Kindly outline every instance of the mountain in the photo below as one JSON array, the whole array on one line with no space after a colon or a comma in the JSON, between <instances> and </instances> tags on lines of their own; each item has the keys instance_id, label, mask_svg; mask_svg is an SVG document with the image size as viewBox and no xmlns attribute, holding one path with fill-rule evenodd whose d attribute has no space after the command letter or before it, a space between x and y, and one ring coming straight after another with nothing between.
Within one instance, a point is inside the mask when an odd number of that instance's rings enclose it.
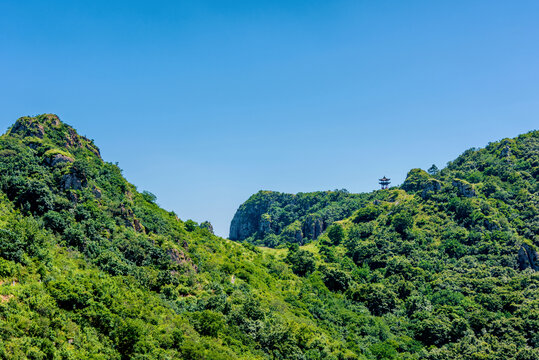
<instances>
[{"instance_id":1,"label":"mountain","mask_svg":"<svg viewBox=\"0 0 539 360\"><path fill-rule=\"evenodd\" d=\"M212 235L211 224L179 219L174 213L160 209L153 194L139 191L123 177L119 166L103 161L96 145L52 114L20 118L0 139L0 357L8 359L484 359L535 359L539 357L539 276L536 270L537 216L538 132L533 132L465 153L438 173L412 169L403 187L357 195L341 191L291 195L263 192L254 197L261 207L252 213L270 214L270 235L285 248L257 247L247 242L239 243ZM316 231L309 233L308 218L314 214L324 221ZM268 236L238 231L257 242ZM295 222L303 237L288 237ZM264 196L274 199L266 206Z\"/></svg>"},{"instance_id":2,"label":"mountain","mask_svg":"<svg viewBox=\"0 0 539 360\"><path fill-rule=\"evenodd\" d=\"M257 244L276 245L288 242L288 252L284 258L296 274L303 276L320 273L322 280L331 291L343 293L347 298L364 304L372 314L382 317L393 329L397 326L408 329L411 335L428 349L428 353L419 353L421 358L440 359L472 359L495 358L530 359L539 357L539 214L538 208L539 132L533 131L515 138L488 144L484 149L469 149L441 171L435 165L427 171L412 168L402 186L360 195L342 194L340 200L328 201L327 196L337 196L333 192L290 195L264 191L254 195L240 207L231 226L231 238ZM297 247L306 236L292 237L287 230L292 223L303 236L308 218L324 219L322 229L327 228L309 248L313 249L319 263L310 263L314 258L311 253ZM328 207L337 208L331 212L340 215L332 218L321 216ZM317 199L305 207L301 200L312 197ZM380 358L402 355L388 352ZM241 238L235 229L244 229Z\"/></svg>"},{"instance_id":3,"label":"mountain","mask_svg":"<svg viewBox=\"0 0 539 360\"><path fill-rule=\"evenodd\" d=\"M99 150L92 140L82 136L53 114L19 118L0 139L0 357L8 359L177 359L353 359L376 356L378 344L393 333L361 304L328 290L318 277L297 276L287 263L252 246L238 244L212 235L210 223L196 224L193 220L182 221L174 213L160 209L153 194L139 191L124 179L119 166L102 161ZM416 344L415 340L407 337L397 342ZM404 348L401 353L413 353Z\"/></svg>"}]
</instances>

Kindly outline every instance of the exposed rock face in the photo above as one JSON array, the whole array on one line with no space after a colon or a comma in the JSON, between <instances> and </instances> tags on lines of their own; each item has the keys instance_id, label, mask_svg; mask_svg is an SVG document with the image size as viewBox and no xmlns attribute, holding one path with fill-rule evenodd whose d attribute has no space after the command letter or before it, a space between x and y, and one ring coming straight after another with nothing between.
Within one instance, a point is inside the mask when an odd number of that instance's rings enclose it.
<instances>
[{"instance_id":1,"label":"exposed rock face","mask_svg":"<svg viewBox=\"0 0 539 360\"><path fill-rule=\"evenodd\" d=\"M457 188L459 195L466 197L475 197L476 193L473 187L473 185L463 180L459 179L454 179L452 183L453 186Z\"/></svg>"},{"instance_id":2,"label":"exposed rock face","mask_svg":"<svg viewBox=\"0 0 539 360\"><path fill-rule=\"evenodd\" d=\"M34 117L23 117L19 118L9 131L9 135L15 135L20 137L27 138L29 148L37 149L41 145L41 141L36 141L39 139L44 140L44 143L51 142L57 146L68 149L79 148L85 148L100 158L100 150L94 145L92 140L80 135L70 126L61 122L57 115L51 114L45 114Z\"/></svg>"},{"instance_id":3,"label":"exposed rock face","mask_svg":"<svg viewBox=\"0 0 539 360\"><path fill-rule=\"evenodd\" d=\"M60 126L61 123L58 116L54 114L45 114L45 117L50 121L51 125L56 127Z\"/></svg>"},{"instance_id":4,"label":"exposed rock face","mask_svg":"<svg viewBox=\"0 0 539 360\"><path fill-rule=\"evenodd\" d=\"M32 118L24 117L19 119L18 119L11 129L9 134L19 134L24 137L33 136L37 137L41 139L45 136L45 130L43 125L39 123L36 119Z\"/></svg>"},{"instance_id":5,"label":"exposed rock face","mask_svg":"<svg viewBox=\"0 0 539 360\"><path fill-rule=\"evenodd\" d=\"M47 128L53 127L55 128L59 127L61 123L57 115L51 114L44 114L36 117L22 117L18 119L11 129L9 133L13 135L17 134L23 137L31 137L33 136L42 139L46 136Z\"/></svg>"},{"instance_id":6,"label":"exposed rock face","mask_svg":"<svg viewBox=\"0 0 539 360\"><path fill-rule=\"evenodd\" d=\"M518 252L518 256L519 268L522 270L529 268L534 270L539 271L539 253L528 244L523 244Z\"/></svg>"},{"instance_id":7,"label":"exposed rock face","mask_svg":"<svg viewBox=\"0 0 539 360\"><path fill-rule=\"evenodd\" d=\"M327 227L323 219L311 216L308 216L305 221L303 225L303 234L305 238L309 238L314 240L318 238Z\"/></svg>"},{"instance_id":8,"label":"exposed rock face","mask_svg":"<svg viewBox=\"0 0 539 360\"><path fill-rule=\"evenodd\" d=\"M70 128L69 130L68 128L68 133L65 139L65 146L68 147L82 147L83 145L81 139L78 135L75 130Z\"/></svg>"},{"instance_id":9,"label":"exposed rock face","mask_svg":"<svg viewBox=\"0 0 539 360\"><path fill-rule=\"evenodd\" d=\"M504 141L500 143L500 145L502 148L500 152L500 156L503 158L509 158L512 154L511 149L511 145L513 142L513 141L509 139L505 139Z\"/></svg>"},{"instance_id":10,"label":"exposed rock face","mask_svg":"<svg viewBox=\"0 0 539 360\"><path fill-rule=\"evenodd\" d=\"M272 232L271 222L271 218L269 214L262 214L260 218L258 229L259 232L263 234L268 234Z\"/></svg>"},{"instance_id":11,"label":"exposed rock face","mask_svg":"<svg viewBox=\"0 0 539 360\"><path fill-rule=\"evenodd\" d=\"M283 229L280 234L281 235L286 239L286 241L294 243L303 244L304 240L303 236L302 223L298 220L297 220L290 224Z\"/></svg>"},{"instance_id":12,"label":"exposed rock face","mask_svg":"<svg viewBox=\"0 0 539 360\"><path fill-rule=\"evenodd\" d=\"M271 191L260 191L252 196L239 207L231 223L229 236L231 240L241 241L247 239L255 243L263 243L269 246L275 246L276 241L281 244L287 242L293 242L302 244L316 239L335 221L351 215L361 205L359 201L350 201L341 209L342 213L337 214L329 209L332 204L348 198L354 200L356 196L344 190L334 190L309 193L290 194Z\"/></svg>"},{"instance_id":13,"label":"exposed rock face","mask_svg":"<svg viewBox=\"0 0 539 360\"><path fill-rule=\"evenodd\" d=\"M232 240L243 240L259 232L263 233L271 231L271 218L266 213L271 203L271 199L267 197L262 193L259 193L254 195L238 209L231 223L229 237ZM266 217L262 218L265 213Z\"/></svg>"},{"instance_id":14,"label":"exposed rock face","mask_svg":"<svg viewBox=\"0 0 539 360\"><path fill-rule=\"evenodd\" d=\"M131 227L136 231L141 233L145 233L145 229L139 219L137 219L133 211L130 207L127 207L123 204L121 204L119 210L118 214L123 218L125 222L125 226L130 227Z\"/></svg>"},{"instance_id":15,"label":"exposed rock face","mask_svg":"<svg viewBox=\"0 0 539 360\"><path fill-rule=\"evenodd\" d=\"M64 146L66 147L79 148L85 148L93 152L96 156L100 157L100 152L98 148L87 138L83 136L77 134L77 133L73 128L69 127L67 133Z\"/></svg>"},{"instance_id":16,"label":"exposed rock face","mask_svg":"<svg viewBox=\"0 0 539 360\"><path fill-rule=\"evenodd\" d=\"M102 197L102 193L100 189L95 186L93 186L92 191L92 192L97 199L100 199Z\"/></svg>"},{"instance_id":17,"label":"exposed rock face","mask_svg":"<svg viewBox=\"0 0 539 360\"><path fill-rule=\"evenodd\" d=\"M436 180L433 180L428 183L425 186L422 191L421 196L424 199L428 197L430 193L436 193L441 190L441 184L440 182Z\"/></svg>"},{"instance_id":18,"label":"exposed rock face","mask_svg":"<svg viewBox=\"0 0 539 360\"><path fill-rule=\"evenodd\" d=\"M74 161L74 159L68 156L61 154L56 154L51 158L49 159L49 163L51 166L55 166L60 164L69 163L73 163Z\"/></svg>"},{"instance_id":19,"label":"exposed rock face","mask_svg":"<svg viewBox=\"0 0 539 360\"><path fill-rule=\"evenodd\" d=\"M237 211L231 223L229 239L234 240L243 240L255 234L262 238L263 237L270 234L279 234L282 229L276 229L272 222L271 216L264 212L267 208L266 206L245 206L245 203ZM303 243L303 239L309 239L316 240L328 226L323 219L311 216L307 216L301 228L293 231L293 236L297 243Z\"/></svg>"},{"instance_id":20,"label":"exposed rock face","mask_svg":"<svg viewBox=\"0 0 539 360\"><path fill-rule=\"evenodd\" d=\"M143 233L145 233L145 229L144 227L138 219L134 218L132 224L136 232Z\"/></svg>"},{"instance_id":21,"label":"exposed rock face","mask_svg":"<svg viewBox=\"0 0 539 360\"><path fill-rule=\"evenodd\" d=\"M436 179L432 177L426 172L421 169L417 168L409 171L406 179L401 187L404 190L408 192L420 192L420 196L425 199L429 197L433 193L435 193L441 190L441 182Z\"/></svg>"},{"instance_id":22,"label":"exposed rock face","mask_svg":"<svg viewBox=\"0 0 539 360\"><path fill-rule=\"evenodd\" d=\"M83 188L86 184L86 179L80 177L78 174L74 173L70 173L65 175L62 177L62 186L64 190L70 190L68 189L77 190L82 190Z\"/></svg>"},{"instance_id":23,"label":"exposed rock face","mask_svg":"<svg viewBox=\"0 0 539 360\"><path fill-rule=\"evenodd\" d=\"M198 267L192 261L183 251L175 249L168 249L167 253L172 261L178 265L183 266L190 268L195 272L199 271L198 270Z\"/></svg>"},{"instance_id":24,"label":"exposed rock face","mask_svg":"<svg viewBox=\"0 0 539 360\"><path fill-rule=\"evenodd\" d=\"M295 233L295 237L296 243L301 243L299 244L303 243L303 235L302 231L298 229Z\"/></svg>"},{"instance_id":25,"label":"exposed rock face","mask_svg":"<svg viewBox=\"0 0 539 360\"><path fill-rule=\"evenodd\" d=\"M260 231L268 230L272 229L270 223L267 219L262 220L262 214L258 214L259 209L255 208L242 211L238 210L235 215L231 223L230 230L229 238L232 240L243 240L256 233Z\"/></svg>"}]
</instances>

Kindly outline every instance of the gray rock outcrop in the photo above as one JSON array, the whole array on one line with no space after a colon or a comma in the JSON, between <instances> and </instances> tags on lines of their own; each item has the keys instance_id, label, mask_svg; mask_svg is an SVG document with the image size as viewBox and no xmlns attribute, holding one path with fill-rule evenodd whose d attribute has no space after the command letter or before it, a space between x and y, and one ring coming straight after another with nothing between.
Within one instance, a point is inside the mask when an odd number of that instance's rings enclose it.
<instances>
[{"instance_id":1,"label":"gray rock outcrop","mask_svg":"<svg viewBox=\"0 0 539 360\"><path fill-rule=\"evenodd\" d=\"M303 243L303 235L302 231L298 229L298 230L295 231L295 237L296 243L301 243L299 244Z\"/></svg>"},{"instance_id":2,"label":"gray rock outcrop","mask_svg":"<svg viewBox=\"0 0 539 360\"><path fill-rule=\"evenodd\" d=\"M98 188L95 186L92 187L92 192L97 199L100 199L102 196L102 191Z\"/></svg>"},{"instance_id":3,"label":"gray rock outcrop","mask_svg":"<svg viewBox=\"0 0 539 360\"><path fill-rule=\"evenodd\" d=\"M454 179L452 183L452 184L457 190L460 196L469 197L475 197L476 195L475 189L474 189L472 184L469 183L464 180L458 179Z\"/></svg>"},{"instance_id":4,"label":"gray rock outcrop","mask_svg":"<svg viewBox=\"0 0 539 360\"><path fill-rule=\"evenodd\" d=\"M230 226L230 230L229 237L232 240L243 240L257 232L261 227L261 217L265 210L259 206L242 206L238 210L234 216Z\"/></svg>"},{"instance_id":5,"label":"gray rock outcrop","mask_svg":"<svg viewBox=\"0 0 539 360\"><path fill-rule=\"evenodd\" d=\"M312 216L308 216L305 220L303 227L303 233L304 237L314 240L318 238L323 232L327 227L323 219L316 217Z\"/></svg>"},{"instance_id":6,"label":"gray rock outcrop","mask_svg":"<svg viewBox=\"0 0 539 360\"><path fill-rule=\"evenodd\" d=\"M401 187L404 191L419 193L420 196L425 199L429 197L432 194L437 192L441 190L441 182L431 176L426 172L421 169L417 168L409 171L405 180Z\"/></svg>"},{"instance_id":7,"label":"gray rock outcrop","mask_svg":"<svg viewBox=\"0 0 539 360\"><path fill-rule=\"evenodd\" d=\"M64 190L82 190L82 189L86 184L86 179L81 178L78 174L72 173L71 173L64 175L62 178L62 186Z\"/></svg>"},{"instance_id":8,"label":"gray rock outcrop","mask_svg":"<svg viewBox=\"0 0 539 360\"><path fill-rule=\"evenodd\" d=\"M34 119L25 117L17 120L11 129L9 134L19 134L24 137L33 136L37 137L41 139L45 136L45 131L44 126Z\"/></svg>"},{"instance_id":9,"label":"gray rock outcrop","mask_svg":"<svg viewBox=\"0 0 539 360\"><path fill-rule=\"evenodd\" d=\"M252 196L244 203L239 207L232 220L230 227L229 239L234 240L243 240L253 235L257 234L262 237L275 232L277 231L273 227L271 216L267 213L270 207L275 201L280 201L279 197L286 196L292 196L271 192L261 191Z\"/></svg>"},{"instance_id":10,"label":"gray rock outcrop","mask_svg":"<svg viewBox=\"0 0 539 360\"><path fill-rule=\"evenodd\" d=\"M48 163L52 166L55 166L61 164L69 163L73 163L74 161L74 159L68 156L61 154L55 154L55 155L48 159Z\"/></svg>"}]
</instances>

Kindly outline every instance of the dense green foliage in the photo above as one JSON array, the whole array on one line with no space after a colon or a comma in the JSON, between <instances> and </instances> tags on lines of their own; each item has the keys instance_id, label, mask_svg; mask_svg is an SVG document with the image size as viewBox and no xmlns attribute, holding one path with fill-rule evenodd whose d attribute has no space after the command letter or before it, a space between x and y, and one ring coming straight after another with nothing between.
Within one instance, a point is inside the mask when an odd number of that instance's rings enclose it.
<instances>
[{"instance_id":1,"label":"dense green foliage","mask_svg":"<svg viewBox=\"0 0 539 360\"><path fill-rule=\"evenodd\" d=\"M81 136L50 114L33 118L21 118L0 140L0 358L59 359L417 359L535 359L539 357L539 274L529 262L539 241L537 203L539 134L535 132L467 152L440 171L412 170L403 187L354 196L343 191L297 195L280 218L279 204L261 212L284 230L268 234L278 243L291 240L287 249L258 248L213 236L210 224L179 220L175 214L159 208L154 194L139 191L124 179L118 166L103 162L93 142ZM312 214L322 214L327 221L318 240L300 247L296 231L310 233Z\"/></svg>"}]
</instances>

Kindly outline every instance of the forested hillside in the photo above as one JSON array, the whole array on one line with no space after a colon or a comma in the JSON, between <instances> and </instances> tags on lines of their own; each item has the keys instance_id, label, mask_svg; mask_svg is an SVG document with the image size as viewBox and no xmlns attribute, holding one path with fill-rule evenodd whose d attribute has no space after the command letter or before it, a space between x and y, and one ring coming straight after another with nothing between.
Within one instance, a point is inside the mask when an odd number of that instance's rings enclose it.
<instances>
[{"instance_id":1,"label":"forested hillside","mask_svg":"<svg viewBox=\"0 0 539 360\"><path fill-rule=\"evenodd\" d=\"M361 334L366 331L377 333L380 326L364 307L332 294L315 279L298 278L284 263L251 247L245 247L213 235L207 228L190 220L183 222L173 213L159 209L151 192L140 193L123 178L118 166L101 161L99 150L91 140L81 136L53 115L20 118L0 140L0 357L12 359L82 359L86 358L107 359L286 359L321 359L356 358L360 353L371 354L370 346L380 341L379 336L363 340ZM329 299L322 308L301 297L305 293L321 292L320 297ZM316 316L310 312L313 307L328 314Z\"/></svg>"},{"instance_id":2,"label":"forested hillside","mask_svg":"<svg viewBox=\"0 0 539 360\"><path fill-rule=\"evenodd\" d=\"M412 170L402 187L355 196L341 191L292 196L270 192L281 202L269 212L276 243L289 243L286 249L258 248L248 243L241 244L212 235L209 225L182 219L160 208L151 192L140 192L124 179L118 166L103 161L96 145L51 114L20 118L0 139L0 357L10 359L335 359L539 359L539 276L537 271L538 219L537 209L539 133L533 132L465 153L441 171ZM303 227L311 213L328 219L315 236L306 236ZM301 224L302 240L293 242L284 229Z\"/></svg>"},{"instance_id":3,"label":"forested hillside","mask_svg":"<svg viewBox=\"0 0 539 360\"><path fill-rule=\"evenodd\" d=\"M428 170L412 169L401 187L377 191L363 197L362 207L349 216L333 223L313 246L315 255L292 244L284 258L296 274L303 276L319 273L328 288L366 306L372 315L381 316L388 323L404 327L428 349L428 359L482 359L486 358L513 359L539 358L539 257L537 251L539 244L538 179L539 171L539 132L535 131L515 138L489 144L485 149L469 149L441 171L434 166ZM281 202L273 200L271 192L260 192L240 207L239 214L254 201L268 203L261 217L270 219L281 210ZM306 215L299 213L289 222L302 221ZM254 233L245 240L256 242L258 234ZM288 196L289 202L296 202L294 196ZM288 240L280 233L277 238Z\"/></svg>"}]
</instances>

